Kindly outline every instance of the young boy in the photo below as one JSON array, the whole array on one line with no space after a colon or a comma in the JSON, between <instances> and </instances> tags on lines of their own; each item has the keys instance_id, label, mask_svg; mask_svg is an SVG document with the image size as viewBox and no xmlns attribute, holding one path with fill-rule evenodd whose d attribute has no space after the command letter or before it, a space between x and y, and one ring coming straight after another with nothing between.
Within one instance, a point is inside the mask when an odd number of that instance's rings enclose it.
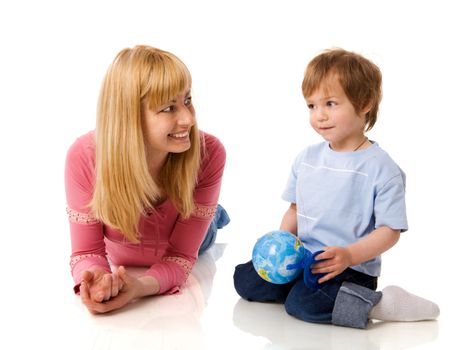
<instances>
[{"instance_id":1,"label":"young boy","mask_svg":"<svg viewBox=\"0 0 475 350\"><path fill-rule=\"evenodd\" d=\"M307 147L296 157L282 198L291 203L282 220L280 229L298 235L306 249L315 254L311 264L306 265L317 278L313 283L301 277L294 281L283 285L272 284L261 279L254 270L251 262L237 266L234 277L236 290L240 296L250 301L270 301L284 303L289 314L308 322L327 323L365 329L370 318L389 321L411 321L435 319L439 314L438 305L411 294L396 286L389 286L381 292L376 292L377 278L380 274L381 254L397 243L400 233L407 230L405 199L405 174L377 143L368 139L364 134L375 125L381 96L381 73L377 66L360 55L340 49L333 49L318 55L308 64L302 85L302 91L310 112L310 123L314 130L324 138L325 142Z\"/></svg>"}]
</instances>

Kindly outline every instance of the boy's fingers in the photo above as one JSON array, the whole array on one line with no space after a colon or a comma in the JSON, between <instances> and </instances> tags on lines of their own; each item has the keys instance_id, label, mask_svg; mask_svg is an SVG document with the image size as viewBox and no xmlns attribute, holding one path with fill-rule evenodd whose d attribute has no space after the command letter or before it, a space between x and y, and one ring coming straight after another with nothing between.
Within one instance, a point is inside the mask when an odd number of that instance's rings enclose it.
<instances>
[{"instance_id":1,"label":"boy's fingers","mask_svg":"<svg viewBox=\"0 0 475 350\"><path fill-rule=\"evenodd\" d=\"M314 265L315 267L316 268L312 268L312 273L333 273L336 269L337 267L334 265L325 266L323 267L317 264L318 265Z\"/></svg>"},{"instance_id":2,"label":"boy's fingers","mask_svg":"<svg viewBox=\"0 0 475 350\"><path fill-rule=\"evenodd\" d=\"M318 280L318 284L319 282L320 284L325 282L331 279L337 275L336 273L329 273L327 274L323 277Z\"/></svg>"},{"instance_id":3,"label":"boy's fingers","mask_svg":"<svg viewBox=\"0 0 475 350\"><path fill-rule=\"evenodd\" d=\"M323 260L332 258L334 254L333 255L333 251L329 248L325 247L325 251L321 253L316 256L315 255L315 260Z\"/></svg>"}]
</instances>

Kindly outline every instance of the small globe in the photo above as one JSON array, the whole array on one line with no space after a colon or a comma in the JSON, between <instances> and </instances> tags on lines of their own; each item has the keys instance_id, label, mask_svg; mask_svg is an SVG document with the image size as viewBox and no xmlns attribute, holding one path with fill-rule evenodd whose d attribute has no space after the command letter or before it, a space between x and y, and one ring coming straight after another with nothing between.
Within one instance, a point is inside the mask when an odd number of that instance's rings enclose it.
<instances>
[{"instance_id":1,"label":"small globe","mask_svg":"<svg viewBox=\"0 0 475 350\"><path fill-rule=\"evenodd\" d=\"M260 277L269 282L277 284L285 284L295 279L301 273L301 268L287 268L292 264L300 264L305 255L305 250L299 238L287 231L272 231L259 238L253 248L252 257L253 266Z\"/></svg>"}]
</instances>

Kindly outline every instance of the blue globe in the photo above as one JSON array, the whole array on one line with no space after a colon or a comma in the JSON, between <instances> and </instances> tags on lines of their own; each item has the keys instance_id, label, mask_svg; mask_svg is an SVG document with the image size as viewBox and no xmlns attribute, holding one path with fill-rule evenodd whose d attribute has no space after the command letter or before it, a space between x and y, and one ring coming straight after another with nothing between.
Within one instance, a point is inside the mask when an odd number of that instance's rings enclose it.
<instances>
[{"instance_id":1,"label":"blue globe","mask_svg":"<svg viewBox=\"0 0 475 350\"><path fill-rule=\"evenodd\" d=\"M259 238L253 248L252 257L253 266L260 277L269 282L277 284L285 284L295 279L301 273L301 268L287 268L292 264L300 264L305 255L305 250L299 238L287 231L272 231Z\"/></svg>"}]
</instances>

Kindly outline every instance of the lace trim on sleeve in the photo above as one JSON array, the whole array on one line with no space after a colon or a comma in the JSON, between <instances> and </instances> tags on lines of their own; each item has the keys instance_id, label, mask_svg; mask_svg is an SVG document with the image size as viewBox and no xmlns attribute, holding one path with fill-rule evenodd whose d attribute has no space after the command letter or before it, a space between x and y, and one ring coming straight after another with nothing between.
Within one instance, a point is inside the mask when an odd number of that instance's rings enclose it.
<instances>
[{"instance_id":1,"label":"lace trim on sleeve","mask_svg":"<svg viewBox=\"0 0 475 350\"><path fill-rule=\"evenodd\" d=\"M87 258L91 258L91 257L104 259L107 263L107 259L103 256L98 254L85 254L81 255L78 255L71 257L70 264L71 269L80 261Z\"/></svg>"},{"instance_id":2,"label":"lace trim on sleeve","mask_svg":"<svg viewBox=\"0 0 475 350\"><path fill-rule=\"evenodd\" d=\"M175 263L181 267L184 271L186 275L186 278L189 278L188 277L191 272L193 265L191 262L183 258L172 256L168 256L162 258L163 261L167 261Z\"/></svg>"},{"instance_id":3,"label":"lace trim on sleeve","mask_svg":"<svg viewBox=\"0 0 475 350\"><path fill-rule=\"evenodd\" d=\"M212 219L214 216L217 210L217 206L208 206L197 204L196 204L193 212L192 215L196 217L207 219Z\"/></svg>"},{"instance_id":4,"label":"lace trim on sleeve","mask_svg":"<svg viewBox=\"0 0 475 350\"><path fill-rule=\"evenodd\" d=\"M95 224L100 222L90 213L88 214L81 213L72 209L68 207L66 209L69 221L73 223L84 224Z\"/></svg>"}]
</instances>

